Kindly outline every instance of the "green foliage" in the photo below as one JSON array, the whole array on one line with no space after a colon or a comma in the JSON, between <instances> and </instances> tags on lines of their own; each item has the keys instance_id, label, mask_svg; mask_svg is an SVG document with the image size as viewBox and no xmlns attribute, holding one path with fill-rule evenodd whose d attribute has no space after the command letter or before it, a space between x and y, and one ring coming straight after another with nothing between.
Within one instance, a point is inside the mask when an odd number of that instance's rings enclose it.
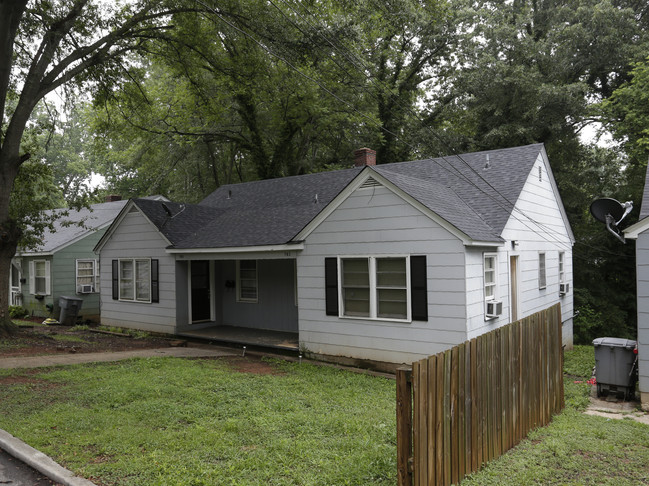
<instances>
[{"instance_id":1,"label":"green foliage","mask_svg":"<svg viewBox=\"0 0 649 486\"><path fill-rule=\"evenodd\" d=\"M630 80L618 88L609 99L603 101L600 108L603 119L627 155L629 163L635 168L636 175L640 177L639 183L643 181L642 177L649 155L649 60L634 64Z\"/></svg>"},{"instance_id":2,"label":"green foliage","mask_svg":"<svg viewBox=\"0 0 649 486\"><path fill-rule=\"evenodd\" d=\"M592 345L577 345L571 350L564 352L564 373L565 373L574 377L580 377L585 379L586 381L592 377L593 369L595 365L594 348Z\"/></svg>"},{"instance_id":3,"label":"green foliage","mask_svg":"<svg viewBox=\"0 0 649 486\"><path fill-rule=\"evenodd\" d=\"M29 311L23 307L21 306L9 306L9 314L12 319L21 319L26 317L29 316Z\"/></svg>"}]
</instances>

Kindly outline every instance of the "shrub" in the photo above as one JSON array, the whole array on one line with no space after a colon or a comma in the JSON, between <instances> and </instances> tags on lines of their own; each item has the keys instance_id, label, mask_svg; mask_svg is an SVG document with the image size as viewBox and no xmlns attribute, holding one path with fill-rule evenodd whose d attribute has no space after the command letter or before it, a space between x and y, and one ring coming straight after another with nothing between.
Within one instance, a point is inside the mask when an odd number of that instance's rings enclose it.
<instances>
[{"instance_id":1,"label":"shrub","mask_svg":"<svg viewBox=\"0 0 649 486\"><path fill-rule=\"evenodd\" d=\"M28 310L21 306L9 306L9 313L11 318L14 319L21 319L29 316L29 314Z\"/></svg>"}]
</instances>

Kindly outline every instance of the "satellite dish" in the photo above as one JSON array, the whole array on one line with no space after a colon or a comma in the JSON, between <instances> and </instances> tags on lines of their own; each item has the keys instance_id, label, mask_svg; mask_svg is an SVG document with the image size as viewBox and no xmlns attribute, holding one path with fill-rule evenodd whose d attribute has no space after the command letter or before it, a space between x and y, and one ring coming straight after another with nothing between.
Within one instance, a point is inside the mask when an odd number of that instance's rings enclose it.
<instances>
[{"instance_id":1,"label":"satellite dish","mask_svg":"<svg viewBox=\"0 0 649 486\"><path fill-rule=\"evenodd\" d=\"M630 213L633 208L633 203L629 201L621 203L614 199L610 198L602 198L594 201L590 207L590 211L594 218L606 225L608 231L625 244L625 240L618 227L619 223Z\"/></svg>"}]
</instances>

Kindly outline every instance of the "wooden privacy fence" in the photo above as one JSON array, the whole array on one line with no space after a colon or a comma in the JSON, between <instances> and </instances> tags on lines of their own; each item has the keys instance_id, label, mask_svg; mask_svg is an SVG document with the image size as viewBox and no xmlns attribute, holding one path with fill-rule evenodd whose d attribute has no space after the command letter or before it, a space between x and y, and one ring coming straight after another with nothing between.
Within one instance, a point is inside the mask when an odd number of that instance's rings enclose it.
<instances>
[{"instance_id":1,"label":"wooden privacy fence","mask_svg":"<svg viewBox=\"0 0 649 486\"><path fill-rule=\"evenodd\" d=\"M448 485L459 482L464 476L480 469L484 463L501 455L518 443L530 430L548 423L553 415L564 408L563 379L562 327L560 304L473 339L446 351L414 363L412 367L397 370L397 444L399 485Z\"/></svg>"}]
</instances>

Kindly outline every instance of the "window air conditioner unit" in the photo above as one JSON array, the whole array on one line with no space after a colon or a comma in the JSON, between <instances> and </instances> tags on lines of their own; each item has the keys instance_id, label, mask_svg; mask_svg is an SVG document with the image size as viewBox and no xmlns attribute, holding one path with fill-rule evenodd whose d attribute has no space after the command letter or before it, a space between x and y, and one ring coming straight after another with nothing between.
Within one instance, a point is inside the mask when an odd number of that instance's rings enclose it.
<instances>
[{"instance_id":1,"label":"window air conditioner unit","mask_svg":"<svg viewBox=\"0 0 649 486\"><path fill-rule=\"evenodd\" d=\"M559 293L560 295L564 295L568 293L569 291L570 284L568 283L560 283L559 286Z\"/></svg>"},{"instance_id":2,"label":"window air conditioner unit","mask_svg":"<svg viewBox=\"0 0 649 486\"><path fill-rule=\"evenodd\" d=\"M491 318L499 317L502 313L502 301L497 301L488 301L486 304L486 317Z\"/></svg>"},{"instance_id":3,"label":"window air conditioner unit","mask_svg":"<svg viewBox=\"0 0 649 486\"><path fill-rule=\"evenodd\" d=\"M80 293L84 294L87 293L92 293L94 290L93 285L81 285L80 288Z\"/></svg>"}]
</instances>

